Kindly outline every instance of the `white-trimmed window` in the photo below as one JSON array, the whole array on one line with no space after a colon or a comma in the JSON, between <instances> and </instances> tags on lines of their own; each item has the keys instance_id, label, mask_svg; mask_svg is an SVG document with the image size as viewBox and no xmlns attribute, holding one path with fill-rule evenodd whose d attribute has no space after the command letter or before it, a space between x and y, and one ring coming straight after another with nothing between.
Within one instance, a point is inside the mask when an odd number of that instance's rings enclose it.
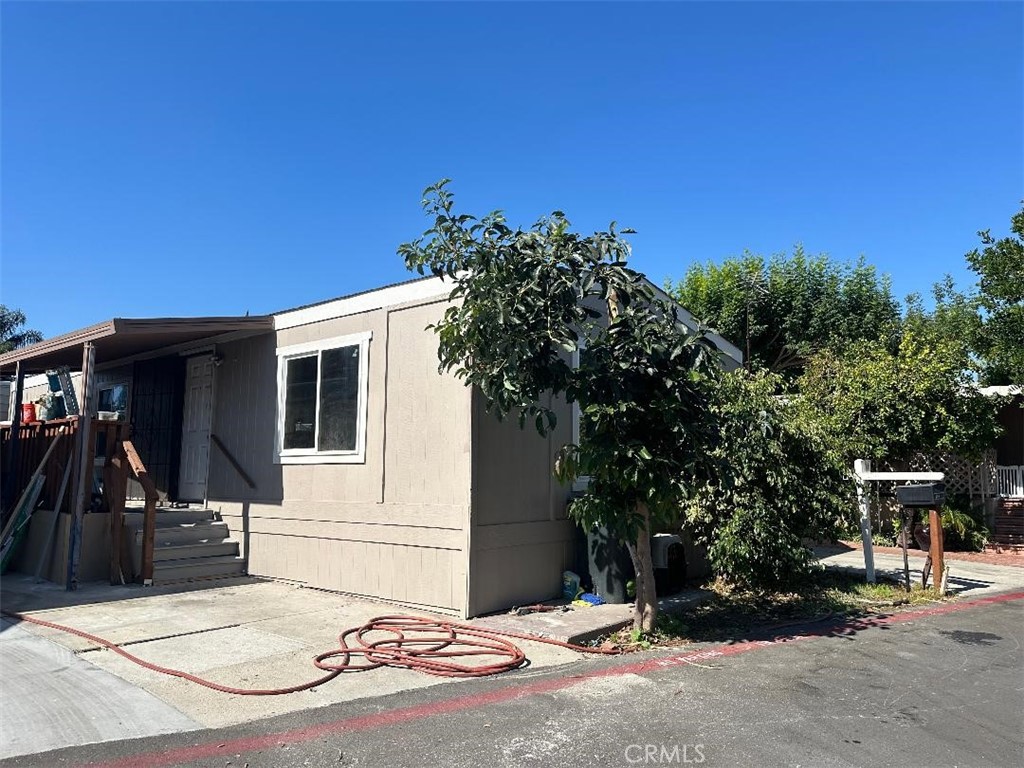
<instances>
[{"instance_id":1,"label":"white-trimmed window","mask_svg":"<svg viewBox=\"0 0 1024 768\"><path fill-rule=\"evenodd\" d=\"M356 334L278 348L278 389L276 455L279 463L362 463L365 459L368 376L368 350L371 332Z\"/></svg>"}]
</instances>

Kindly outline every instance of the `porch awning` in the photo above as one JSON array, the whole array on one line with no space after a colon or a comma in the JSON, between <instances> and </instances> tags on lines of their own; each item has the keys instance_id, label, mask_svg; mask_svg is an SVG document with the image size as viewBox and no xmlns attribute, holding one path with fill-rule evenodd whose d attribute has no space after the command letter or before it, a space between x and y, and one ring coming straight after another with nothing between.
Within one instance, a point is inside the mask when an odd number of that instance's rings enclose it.
<instances>
[{"instance_id":1,"label":"porch awning","mask_svg":"<svg viewBox=\"0 0 1024 768\"><path fill-rule=\"evenodd\" d=\"M12 374L15 364L20 362L26 374L41 373L65 364L75 371L82 366L82 347L85 342L93 342L96 350L96 364L103 364L165 349L168 354L220 340L224 341L273 330L273 316L246 316L241 317L168 318L142 319L117 318L42 341L36 344L0 355L0 371L5 374Z\"/></svg>"}]
</instances>

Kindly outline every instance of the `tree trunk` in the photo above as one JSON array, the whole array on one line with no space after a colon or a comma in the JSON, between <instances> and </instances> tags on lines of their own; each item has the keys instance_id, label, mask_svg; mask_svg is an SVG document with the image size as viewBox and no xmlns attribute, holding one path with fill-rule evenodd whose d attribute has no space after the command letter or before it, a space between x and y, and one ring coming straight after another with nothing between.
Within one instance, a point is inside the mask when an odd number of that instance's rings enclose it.
<instances>
[{"instance_id":1,"label":"tree trunk","mask_svg":"<svg viewBox=\"0 0 1024 768\"><path fill-rule=\"evenodd\" d=\"M633 626L633 630L645 633L653 632L658 610L650 542L650 516L647 506L642 504L637 507L643 521L637 535L636 541L628 547L633 563L635 572L636 598Z\"/></svg>"}]
</instances>

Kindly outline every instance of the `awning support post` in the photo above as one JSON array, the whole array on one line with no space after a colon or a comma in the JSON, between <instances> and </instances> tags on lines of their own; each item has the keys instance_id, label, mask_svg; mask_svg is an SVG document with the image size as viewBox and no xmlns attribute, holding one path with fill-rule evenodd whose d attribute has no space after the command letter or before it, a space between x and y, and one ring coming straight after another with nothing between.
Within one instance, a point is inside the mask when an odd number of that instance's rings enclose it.
<instances>
[{"instance_id":1,"label":"awning support post","mask_svg":"<svg viewBox=\"0 0 1024 768\"><path fill-rule=\"evenodd\" d=\"M20 432L24 386L24 368L21 361L17 361L16 367L14 401L13 412L11 416L11 425L10 440L3 473L4 478L2 499L0 501L4 510L10 509L16 497L18 490L16 486L20 448Z\"/></svg>"},{"instance_id":2,"label":"awning support post","mask_svg":"<svg viewBox=\"0 0 1024 768\"><path fill-rule=\"evenodd\" d=\"M90 440L94 439L92 434L91 401L93 390L95 355L95 347L93 342L84 342L83 350L78 443L76 447L77 468L75 474L74 495L67 575L66 590L71 591L77 589L77 573L80 560L84 512L87 501L91 500L93 473L93 469L90 465L92 454L90 447Z\"/></svg>"}]
</instances>

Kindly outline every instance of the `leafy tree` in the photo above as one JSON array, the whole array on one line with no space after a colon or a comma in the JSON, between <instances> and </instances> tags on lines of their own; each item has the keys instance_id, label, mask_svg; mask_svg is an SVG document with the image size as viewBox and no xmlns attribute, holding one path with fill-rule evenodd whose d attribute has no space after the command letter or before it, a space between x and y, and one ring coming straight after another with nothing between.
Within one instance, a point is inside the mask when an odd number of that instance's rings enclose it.
<instances>
[{"instance_id":1,"label":"leafy tree","mask_svg":"<svg viewBox=\"0 0 1024 768\"><path fill-rule=\"evenodd\" d=\"M800 375L809 356L822 349L840 347L853 341L892 339L898 332L901 310L892 295L888 278L879 276L862 258L853 266L834 262L826 255L808 256L799 245L791 256L777 255L766 261L763 257L747 252L740 257L726 259L720 266L713 263L691 265L683 279L668 289L676 299L691 312L744 350L748 368L780 373L789 383Z\"/></svg>"},{"instance_id":2,"label":"leafy tree","mask_svg":"<svg viewBox=\"0 0 1024 768\"><path fill-rule=\"evenodd\" d=\"M481 391L489 409L499 417L517 416L521 428L530 420L542 436L556 424L556 413L545 404L549 392L580 404L580 444L562 447L554 470L565 483L583 475L591 478L590 492L572 505L570 513L584 525L599 523L627 542L637 574L634 628L645 633L653 628L657 610L650 547L651 525L673 522L688 491L687 482L701 471L711 419L707 374L713 367L710 342L692 333L677 319L674 305L656 300L644 276L626 265L631 247L615 226L587 237L571 232L568 219L557 210L527 230L510 228L499 211L480 218L455 213L446 180L426 189L423 206L435 224L419 239L398 247L408 267L452 280L451 305L434 329L439 339L440 366ZM572 355L585 347L578 366L571 365Z\"/></svg>"},{"instance_id":3,"label":"leafy tree","mask_svg":"<svg viewBox=\"0 0 1024 768\"><path fill-rule=\"evenodd\" d=\"M959 290L949 275L933 286L934 309L926 310L918 294L908 296L905 323L918 337L962 345L970 352L971 369L984 384L1010 384L1024 382L1024 208L1011 219L1012 236L996 240L987 230L979 232L984 247L965 254L968 266L978 277L977 283L966 291Z\"/></svg>"},{"instance_id":4,"label":"leafy tree","mask_svg":"<svg viewBox=\"0 0 1024 768\"><path fill-rule=\"evenodd\" d=\"M816 423L807 419L791 401L773 396L780 386L777 375L739 371L723 374L716 392L714 410L718 429L709 451L719 470L709 474L685 505L687 525L706 547L714 571L734 584L757 589L792 587L810 573L816 558L803 541L815 538L832 539L855 522L852 484L839 452Z\"/></svg>"},{"instance_id":5,"label":"leafy tree","mask_svg":"<svg viewBox=\"0 0 1024 768\"><path fill-rule=\"evenodd\" d=\"M991 445L999 430L996 414L999 401L980 394L967 371L970 363L965 345L948 339L922 337L909 327L904 333L895 353L878 342L860 342L841 352L827 350L814 358L799 382L799 404L809 418L817 420L843 449L848 466L857 458L903 463L922 453L947 452L974 458Z\"/></svg>"},{"instance_id":6,"label":"leafy tree","mask_svg":"<svg viewBox=\"0 0 1024 768\"><path fill-rule=\"evenodd\" d=\"M951 343L961 346L969 356L972 370L977 370L981 364L977 356L984 330L984 325L979 298L976 292L963 292L957 288L951 276L947 275L932 286L933 309L927 311L918 293L907 296L904 328L917 338L928 343Z\"/></svg>"},{"instance_id":7,"label":"leafy tree","mask_svg":"<svg viewBox=\"0 0 1024 768\"><path fill-rule=\"evenodd\" d=\"M988 230L979 231L983 247L966 254L968 265L978 276L979 302L984 312L984 322L978 346L978 351L984 363L982 375L987 384L1024 384L1024 205L1011 219L1011 235L1000 239L993 238Z\"/></svg>"},{"instance_id":8,"label":"leafy tree","mask_svg":"<svg viewBox=\"0 0 1024 768\"><path fill-rule=\"evenodd\" d=\"M0 305L0 354L4 353L39 342L44 338L39 331L24 328L26 321L26 315L19 309L9 308L5 305Z\"/></svg>"}]
</instances>

